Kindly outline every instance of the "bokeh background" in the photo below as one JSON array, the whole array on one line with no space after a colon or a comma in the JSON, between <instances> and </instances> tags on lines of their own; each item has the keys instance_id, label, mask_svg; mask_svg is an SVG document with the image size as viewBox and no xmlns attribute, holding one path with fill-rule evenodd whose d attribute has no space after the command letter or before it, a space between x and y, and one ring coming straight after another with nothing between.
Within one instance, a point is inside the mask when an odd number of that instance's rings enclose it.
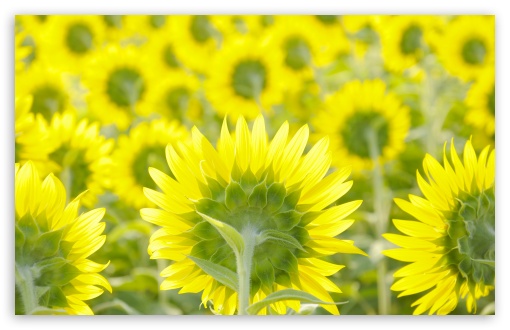
<instances>
[{"instance_id":1,"label":"bokeh background","mask_svg":"<svg viewBox=\"0 0 510 330\"><path fill-rule=\"evenodd\" d=\"M71 199L88 188L83 210L106 207L106 244L91 258L99 263L111 262L103 272L114 289L89 302L95 314L207 314L211 311L200 306L200 294L178 294L177 290L159 291L160 271L168 265L164 260L149 260L147 245L155 226L141 220L139 209L152 206L142 193L142 187L156 188L146 169L150 166L170 172L164 157L165 144L185 141L194 125L214 144L225 116L232 127L240 114L252 121L260 112L264 115L270 136L287 120L294 132L306 123L310 126L312 142L327 134L330 138L334 167L352 165L354 185L345 200L363 199L363 204L352 217L357 221L341 238L354 240L370 257L336 254L331 260L348 266L330 278L342 289L343 294L333 294L334 300L350 302L339 307L341 314L411 314L416 296L398 298L390 289L393 280L392 273L404 264L384 257L380 252L393 246L381 237L381 233L396 232L390 220L408 218L393 202L393 198L407 198L408 194L421 195L415 179L426 152L441 160L445 142L453 141L459 151L467 139L471 139L477 153L488 144L495 145L495 49L493 16L390 16L368 15L336 16L246 16L224 15L207 16L79 15L32 16L17 15L15 30L15 100L15 162L34 161L43 175L52 172L62 180ZM478 313L493 313L494 292L479 302ZM461 302L452 314L466 314L465 305ZM375 141L365 135L367 126L376 132ZM323 314L324 310L317 308L312 313Z\"/></svg>"}]
</instances>

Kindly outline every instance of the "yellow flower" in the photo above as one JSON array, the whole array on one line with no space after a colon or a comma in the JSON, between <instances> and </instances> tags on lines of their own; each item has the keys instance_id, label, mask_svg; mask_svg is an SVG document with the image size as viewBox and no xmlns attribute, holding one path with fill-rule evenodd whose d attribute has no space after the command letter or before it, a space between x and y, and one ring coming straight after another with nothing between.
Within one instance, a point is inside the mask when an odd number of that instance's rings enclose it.
<instances>
[{"instance_id":1,"label":"yellow flower","mask_svg":"<svg viewBox=\"0 0 510 330\"><path fill-rule=\"evenodd\" d=\"M41 31L41 35L36 42L37 52L37 59L52 67L62 71L69 72L75 74L81 74L88 69L88 63L94 53L100 49L105 41L104 25L99 17L95 15L50 15L46 20L45 29Z\"/></svg>"},{"instance_id":2,"label":"yellow flower","mask_svg":"<svg viewBox=\"0 0 510 330\"><path fill-rule=\"evenodd\" d=\"M494 30L495 26L494 20L494 16L467 15L454 18L447 26L444 34L437 48L438 56L443 63L445 68L453 75L465 81L475 80L486 68L494 66L495 61L495 47L494 42L495 34Z\"/></svg>"},{"instance_id":3,"label":"yellow flower","mask_svg":"<svg viewBox=\"0 0 510 330\"><path fill-rule=\"evenodd\" d=\"M176 40L171 22L169 22L152 33L147 33L147 41L144 50L152 60L148 63L153 71L157 72L160 76L172 71L181 70L183 69L183 65L176 55L176 50L179 46L176 42ZM167 18L167 20L174 19L173 18Z\"/></svg>"},{"instance_id":4,"label":"yellow flower","mask_svg":"<svg viewBox=\"0 0 510 330\"><path fill-rule=\"evenodd\" d=\"M334 156L333 164L337 166L344 166L351 163L356 170L371 169L374 165L374 156L380 162L385 162L395 158L406 147L404 142L410 127L410 119L409 108L403 104L395 94L386 90L386 85L381 79L362 81L352 81L347 83L338 91L327 98L325 102L325 111L320 112L314 120L314 124L318 135L329 134Z\"/></svg>"},{"instance_id":5,"label":"yellow flower","mask_svg":"<svg viewBox=\"0 0 510 330\"><path fill-rule=\"evenodd\" d=\"M229 39L241 37L246 34L255 35L259 35L264 31L266 27L272 25L273 21L272 17L265 15L214 15L209 17L213 24L220 32L222 36L222 39L230 41Z\"/></svg>"},{"instance_id":6,"label":"yellow flower","mask_svg":"<svg viewBox=\"0 0 510 330\"><path fill-rule=\"evenodd\" d=\"M122 27L134 36L145 38L151 38L151 34L156 34L162 30L169 27L171 18L170 16L162 15L126 15L124 19L125 24ZM172 35L167 35L168 38Z\"/></svg>"},{"instance_id":7,"label":"yellow flower","mask_svg":"<svg viewBox=\"0 0 510 330\"><path fill-rule=\"evenodd\" d=\"M52 151L49 155L48 172L53 172L65 183L69 199L79 195L83 190L88 190L87 194L82 197L82 203L88 207L94 206L97 200L97 196L103 193L105 188L109 186L109 156L114 144L114 139L107 139L101 135L99 123L91 123L86 119L78 120L74 111L67 111L62 114L53 115L49 130L48 144Z\"/></svg>"},{"instance_id":8,"label":"yellow flower","mask_svg":"<svg viewBox=\"0 0 510 330\"><path fill-rule=\"evenodd\" d=\"M48 125L41 115L36 115L30 111L34 99L30 96L17 96L15 100L15 162L20 163L22 166L27 160L31 160L41 171L45 168L48 161L48 155L51 151L51 147L48 143L49 132L48 131Z\"/></svg>"},{"instance_id":9,"label":"yellow flower","mask_svg":"<svg viewBox=\"0 0 510 330\"><path fill-rule=\"evenodd\" d=\"M351 41L351 53L357 57L362 58L364 57L369 46L379 40L378 32L380 27L384 26L384 23L388 20L388 16L380 15L342 15L341 20L342 26Z\"/></svg>"},{"instance_id":10,"label":"yellow flower","mask_svg":"<svg viewBox=\"0 0 510 330\"><path fill-rule=\"evenodd\" d=\"M146 108L147 96L154 84L149 66L151 60L143 48L139 48L133 45L122 47L118 45L112 45L97 53L96 57L84 76L84 84L89 90L87 98L91 115L105 125L114 124L122 131L128 128L134 118L140 114L140 109Z\"/></svg>"},{"instance_id":11,"label":"yellow flower","mask_svg":"<svg viewBox=\"0 0 510 330\"><path fill-rule=\"evenodd\" d=\"M322 139L303 155L308 140L309 130L306 124L292 137L288 136L289 126L287 121L281 126L272 141L268 141L264 120L259 114L250 131L244 118L239 116L234 136L230 135L225 118L216 150L195 126L192 130L192 144L169 145L166 150L167 161L175 179L154 168L149 168L150 175L163 192L145 188L145 196L157 205L158 209L147 208L140 211L143 219L161 227L151 237L148 249L152 259L168 259L174 262L160 273L165 279L160 286L161 290L180 289L179 293L202 292L202 304L212 303L216 313L233 314L238 307L238 294L233 288L218 281L198 265L205 262L213 263L234 274L238 268L233 251L207 219L215 218L224 226L229 226L258 242L254 246L251 271L245 270L250 279L249 298L254 304L273 292L288 288L305 291L324 301L333 302L329 292L340 292L339 288L327 278L345 266L327 262L325 257L338 253L366 254L355 246L353 241L334 238L351 226L354 220L344 220L361 205L361 201L354 201L333 206L334 202L349 191L353 181L345 181L350 174L350 168L343 168L326 176L331 160L328 137ZM288 307L299 311L299 302L286 300L271 305L271 313L285 314ZM331 314L339 314L336 306L322 305Z\"/></svg>"},{"instance_id":12,"label":"yellow flower","mask_svg":"<svg viewBox=\"0 0 510 330\"><path fill-rule=\"evenodd\" d=\"M16 32L15 35L15 72L17 73L25 69L26 65L26 60L33 50L33 47L29 46L25 44L27 36L27 32Z\"/></svg>"},{"instance_id":13,"label":"yellow flower","mask_svg":"<svg viewBox=\"0 0 510 330\"><path fill-rule=\"evenodd\" d=\"M247 37L242 39L238 39L224 46L220 51L216 53L209 68L209 77L205 84L205 89L207 98L218 113L222 117L228 114L233 121L241 115L253 120L262 109L269 114L273 113L272 106L282 102L284 86L281 80L281 71L279 53L268 51L267 44Z\"/></svg>"},{"instance_id":14,"label":"yellow flower","mask_svg":"<svg viewBox=\"0 0 510 330\"><path fill-rule=\"evenodd\" d=\"M203 108L198 96L200 86L200 82L196 76L186 73L181 70L173 70L167 72L157 84L147 93L147 102L140 109L141 115L147 115L156 112L168 119L176 119L182 123L195 123L202 119Z\"/></svg>"},{"instance_id":15,"label":"yellow flower","mask_svg":"<svg viewBox=\"0 0 510 330\"><path fill-rule=\"evenodd\" d=\"M468 111L465 118L466 122L476 128L482 131L483 134L490 138L494 138L495 130L495 75L494 68L490 67L483 71L477 78L468 92L466 98L466 104L469 110Z\"/></svg>"},{"instance_id":16,"label":"yellow flower","mask_svg":"<svg viewBox=\"0 0 510 330\"><path fill-rule=\"evenodd\" d=\"M221 39L221 34L217 29L212 22L211 17L200 15L178 15L171 18L171 23L176 45L175 50L177 58L182 62L184 66L199 73L204 73L210 65L209 60L219 47Z\"/></svg>"},{"instance_id":17,"label":"yellow flower","mask_svg":"<svg viewBox=\"0 0 510 330\"><path fill-rule=\"evenodd\" d=\"M469 312L476 312L478 298L486 296L494 289L495 281L495 153L488 146L477 156L469 140L464 146L463 163L457 154L452 140L450 161L446 155L446 143L443 154L444 166L427 153L423 163L423 167L426 179L417 171L418 184L425 198L409 194L410 202L400 199L395 199L396 205L419 221L393 219L394 226L405 235L385 234L383 237L402 248L383 251L385 255L397 260L411 263L395 272L394 277L401 278L393 284L392 290L401 292L398 297L421 293L422 297L414 302L411 306L419 306L414 310L414 314L421 314L427 311L431 314L447 314L454 310L460 298L467 297L466 304Z\"/></svg>"},{"instance_id":18,"label":"yellow flower","mask_svg":"<svg viewBox=\"0 0 510 330\"><path fill-rule=\"evenodd\" d=\"M391 71L399 73L416 65L423 57L428 49L429 35L439 23L440 18L436 16L418 15L397 15L387 19L384 24L379 25L378 31L380 31L382 48L382 54L386 67Z\"/></svg>"},{"instance_id":19,"label":"yellow flower","mask_svg":"<svg viewBox=\"0 0 510 330\"><path fill-rule=\"evenodd\" d=\"M40 114L49 122L55 113L60 113L70 106L72 100L75 95L69 84L64 78L61 72L50 68L39 61L31 63L27 70L17 73L15 78L15 94L20 96L27 95L31 95L33 100L30 111L35 114Z\"/></svg>"},{"instance_id":20,"label":"yellow flower","mask_svg":"<svg viewBox=\"0 0 510 330\"><path fill-rule=\"evenodd\" d=\"M278 64L283 68L280 79L287 89L294 90L299 89L304 80L314 80L314 73L313 69L316 65L317 60L327 51L331 41L323 37L319 39L318 34L321 30L320 23L316 19L305 16L292 16L279 16L275 18L275 22L266 31L271 52L276 52L280 53L278 57L282 62ZM326 40L329 42L320 43Z\"/></svg>"},{"instance_id":21,"label":"yellow flower","mask_svg":"<svg viewBox=\"0 0 510 330\"><path fill-rule=\"evenodd\" d=\"M165 147L169 144L174 144L178 141L184 141L188 136L187 130L176 121L168 121L164 119L158 119L150 122L143 122L130 130L129 135L121 135L118 139L118 145L112 156L112 168L111 172L112 190L128 205L136 209L144 207L154 207L154 204L148 201L143 194L143 187L145 186L156 190L156 186L149 175L148 168L153 167L159 168L168 175L172 175L165 159Z\"/></svg>"},{"instance_id":22,"label":"yellow flower","mask_svg":"<svg viewBox=\"0 0 510 330\"><path fill-rule=\"evenodd\" d=\"M98 273L109 266L96 263L88 258L105 243L105 236L100 234L104 231L105 223L101 221L105 213L105 209L97 209L78 215L78 210L83 193L66 205L66 191L61 182L51 173L42 182L33 163L30 161L21 167L16 163L15 180L15 230L16 314L70 314L93 315L92 309L83 301L92 299L102 294L105 289L111 292L111 287L107 280Z\"/></svg>"},{"instance_id":23,"label":"yellow flower","mask_svg":"<svg viewBox=\"0 0 510 330\"><path fill-rule=\"evenodd\" d=\"M308 20L316 34L317 42L324 48L315 59L316 66L322 66L330 64L333 61L340 55L349 52L349 43L341 23L340 16L330 15L316 15L314 16L303 16L302 20Z\"/></svg>"},{"instance_id":24,"label":"yellow flower","mask_svg":"<svg viewBox=\"0 0 510 330\"><path fill-rule=\"evenodd\" d=\"M128 15L99 15L100 19L103 21L103 25L105 29L105 33L106 41L111 44L120 44L133 37L134 30L126 28L128 18Z\"/></svg>"}]
</instances>

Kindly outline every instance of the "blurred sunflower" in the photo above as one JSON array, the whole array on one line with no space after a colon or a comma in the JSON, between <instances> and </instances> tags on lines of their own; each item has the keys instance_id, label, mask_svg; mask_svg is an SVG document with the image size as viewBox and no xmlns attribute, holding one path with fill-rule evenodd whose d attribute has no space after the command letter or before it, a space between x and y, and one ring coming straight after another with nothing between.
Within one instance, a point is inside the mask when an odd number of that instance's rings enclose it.
<instances>
[{"instance_id":1,"label":"blurred sunflower","mask_svg":"<svg viewBox=\"0 0 510 330\"><path fill-rule=\"evenodd\" d=\"M355 170L371 169L374 165L373 157L377 157L378 162L386 162L396 157L405 147L405 140L410 127L410 111L395 94L386 90L386 85L381 79L362 81L352 81L347 83L338 91L327 98L325 102L325 110L320 112L314 120L314 125L316 129L315 137L322 137L325 133L329 135L334 156L333 161L334 166L344 166L351 163Z\"/></svg>"},{"instance_id":2,"label":"blurred sunflower","mask_svg":"<svg viewBox=\"0 0 510 330\"><path fill-rule=\"evenodd\" d=\"M203 110L197 93L199 92L200 82L196 76L187 73L181 70L173 70L167 72L163 78L150 91L147 95L147 101L140 110L141 115L147 115L153 112L159 113L168 119L176 119L182 123L191 123L201 120Z\"/></svg>"},{"instance_id":3,"label":"blurred sunflower","mask_svg":"<svg viewBox=\"0 0 510 330\"><path fill-rule=\"evenodd\" d=\"M268 51L267 44L250 38L243 38L226 45L216 53L209 68L209 77L205 84L205 90L207 98L221 117L228 114L233 121L241 115L253 120L261 110L269 114L272 114L272 106L282 102L284 86L281 80L282 74L280 65L282 61L279 57L279 53Z\"/></svg>"},{"instance_id":4,"label":"blurred sunflower","mask_svg":"<svg viewBox=\"0 0 510 330\"><path fill-rule=\"evenodd\" d=\"M170 71L181 70L183 69L183 65L176 55L176 50L177 46L173 29L173 25L169 22L148 36L147 42L144 48L148 55L152 60L151 69L160 74L165 73Z\"/></svg>"},{"instance_id":5,"label":"blurred sunflower","mask_svg":"<svg viewBox=\"0 0 510 330\"><path fill-rule=\"evenodd\" d=\"M45 29L41 31L40 42L36 41L37 51L37 59L44 62L48 65L61 71L69 72L75 74L81 74L88 68L87 64L93 54L100 49L105 41L104 26L98 16L94 15L52 15L47 18L45 25Z\"/></svg>"},{"instance_id":6,"label":"blurred sunflower","mask_svg":"<svg viewBox=\"0 0 510 330\"><path fill-rule=\"evenodd\" d=\"M353 42L351 45L351 53L360 58L364 56L369 46L375 44L379 39L378 32L381 26L384 26L383 22L387 20L387 16L381 15L341 15L341 24L346 34Z\"/></svg>"},{"instance_id":7,"label":"blurred sunflower","mask_svg":"<svg viewBox=\"0 0 510 330\"><path fill-rule=\"evenodd\" d=\"M30 55L33 50L33 47L26 45L25 41L28 35L26 32L15 32L15 39L14 43L15 47L15 72L18 73L25 69L27 57Z\"/></svg>"},{"instance_id":8,"label":"blurred sunflower","mask_svg":"<svg viewBox=\"0 0 510 330\"><path fill-rule=\"evenodd\" d=\"M320 57L322 52L327 50L327 44L320 44L320 38L317 38L318 24L316 21L305 16L280 16L275 18L275 22L266 31L269 42L270 51L280 53L279 58L283 61L280 65L283 69L281 79L286 88L291 90L295 90L301 87L304 80L314 80L314 73L313 68L315 65L316 59Z\"/></svg>"},{"instance_id":9,"label":"blurred sunflower","mask_svg":"<svg viewBox=\"0 0 510 330\"><path fill-rule=\"evenodd\" d=\"M122 44L127 40L133 37L134 29L127 29L126 26L129 15L99 15L105 29L105 37L107 41L111 44L113 43Z\"/></svg>"},{"instance_id":10,"label":"blurred sunflower","mask_svg":"<svg viewBox=\"0 0 510 330\"><path fill-rule=\"evenodd\" d=\"M78 215L78 210L83 193L66 205L66 191L62 183L52 174L48 175L42 183L33 162L29 161L21 167L16 163L15 174L15 260L16 295L15 306L16 314L71 314L92 315L93 311L84 301L100 296L105 289L111 292L111 287L107 280L99 273L108 266L96 263L88 258L104 244L105 236L100 234L105 230L105 223L101 221L105 213L105 209L97 209Z\"/></svg>"},{"instance_id":11,"label":"blurred sunflower","mask_svg":"<svg viewBox=\"0 0 510 330\"><path fill-rule=\"evenodd\" d=\"M464 148L464 158L462 163L451 140L451 161L446 157L446 143L443 153L444 167L428 153L422 163L428 182L417 172L418 184L425 198L409 195L410 202L400 199L394 199L397 205L418 220L393 220L395 227L406 235L387 234L383 237L402 248L387 250L383 252L386 256L400 261L412 263L395 272L394 277L400 278L390 287L395 291L402 291L398 297L421 293L422 297L414 302L411 306L418 306L412 313L447 314L454 310L460 298L466 298L467 312L476 312L478 299L489 294L495 287L495 152L488 146L483 149L478 158L472 146L471 141L467 141Z\"/></svg>"},{"instance_id":12,"label":"blurred sunflower","mask_svg":"<svg viewBox=\"0 0 510 330\"><path fill-rule=\"evenodd\" d=\"M170 16L164 15L126 15L125 18L123 28L130 32L134 36L146 38L151 38L152 34L160 32L161 30L170 26Z\"/></svg>"},{"instance_id":13,"label":"blurred sunflower","mask_svg":"<svg viewBox=\"0 0 510 330\"><path fill-rule=\"evenodd\" d=\"M170 121L163 119L157 119L150 122L143 122L130 130L129 134L120 135L118 141L118 145L112 155L112 168L111 172L112 190L128 205L136 209L144 207L154 207L155 205L147 200L143 193L143 186L156 189L156 186L149 175L148 168L153 167L158 168L166 174L173 176L165 160L165 149L168 144L174 144L178 141L183 141L187 139L189 135L185 127L180 125L177 121Z\"/></svg>"},{"instance_id":14,"label":"blurred sunflower","mask_svg":"<svg viewBox=\"0 0 510 330\"><path fill-rule=\"evenodd\" d=\"M468 92L466 98L466 104L469 109L466 115L465 119L467 123L480 130L488 137L493 139L495 132L495 75L494 68L490 67L483 71L477 78Z\"/></svg>"},{"instance_id":15,"label":"blurred sunflower","mask_svg":"<svg viewBox=\"0 0 510 330\"><path fill-rule=\"evenodd\" d=\"M318 66L328 65L342 54L345 54L349 52L349 43L342 26L340 16L332 15L318 15L310 16L304 15L300 18L305 21L309 21L310 26L312 26L318 43L323 47L315 58L315 64Z\"/></svg>"},{"instance_id":16,"label":"blurred sunflower","mask_svg":"<svg viewBox=\"0 0 510 330\"><path fill-rule=\"evenodd\" d=\"M485 69L494 65L495 61L495 47L494 43L495 35L495 29L494 16L468 15L455 17L447 26L441 40L441 47L437 48L438 57L440 58L444 66L452 75L456 76L465 81L475 80Z\"/></svg>"},{"instance_id":17,"label":"blurred sunflower","mask_svg":"<svg viewBox=\"0 0 510 330\"><path fill-rule=\"evenodd\" d=\"M122 47L118 45L111 45L100 52L96 53L96 57L84 76L84 85L89 89L87 100L91 114L105 125L114 124L123 132L140 113L141 107L146 109L147 95L153 87L155 80L151 75L150 64L151 59L147 55L143 48L139 48L133 45Z\"/></svg>"},{"instance_id":18,"label":"blurred sunflower","mask_svg":"<svg viewBox=\"0 0 510 330\"><path fill-rule=\"evenodd\" d=\"M326 257L338 253L354 253L366 255L350 241L334 238L353 224L354 220L343 220L360 206L361 200L328 207L351 189L352 181L345 181L350 173L350 168L343 168L326 176L331 160L328 139L323 137L306 155L302 155L307 143L309 133L308 126L304 126L288 141L289 124L285 121L270 143L267 136L263 117L258 115L251 132L244 118L239 116L234 136L230 134L225 118L216 150L195 126L192 130L192 144L166 147L167 160L175 179L154 168L149 168L149 173L163 193L144 188L145 196L161 208L140 210L142 219L162 227L152 235L148 249L152 259L168 259L175 262L160 273L165 278L160 287L163 291L180 288L179 293L202 292L202 302L206 308L210 300L216 313L233 314L238 307L238 294L234 289L219 282L200 268L198 261L215 263L228 271L237 272L236 258L223 238L203 216L214 218L234 228L248 240L255 239L251 270L246 270L251 282L249 298L254 304L271 293L287 287L311 293L323 301L333 302L329 292L340 292L339 288L327 278L345 267L325 261ZM298 311L301 303L294 301L285 301L272 304L269 311L265 309L261 313L271 312L285 315L288 307ZM331 314L339 314L336 306L322 305ZM294 243L285 244L283 237Z\"/></svg>"},{"instance_id":19,"label":"blurred sunflower","mask_svg":"<svg viewBox=\"0 0 510 330\"><path fill-rule=\"evenodd\" d=\"M114 145L114 139L107 139L99 133L100 127L99 123L89 123L87 119L78 120L74 111L67 111L62 114L55 114L52 119L49 130L48 144L52 151L49 155L48 172L52 172L64 182L68 195L68 199L75 198L83 191L88 190L87 194L81 198L84 205L88 207L94 206L97 200L97 196L103 193L105 188L109 187L109 155Z\"/></svg>"},{"instance_id":20,"label":"blurred sunflower","mask_svg":"<svg viewBox=\"0 0 510 330\"><path fill-rule=\"evenodd\" d=\"M33 99L30 111L35 114L40 114L49 122L54 114L62 112L70 106L74 93L69 84L65 79L61 72L50 68L40 61L36 61L31 63L27 69L16 74L15 81L15 95L31 95Z\"/></svg>"},{"instance_id":21,"label":"blurred sunflower","mask_svg":"<svg viewBox=\"0 0 510 330\"><path fill-rule=\"evenodd\" d=\"M198 73L204 73L210 67L210 62L205 59L210 59L219 48L221 40L221 34L213 24L211 17L202 15L178 15L173 17L171 22L172 26L172 30L175 37L175 44L179 46L174 48L177 58L181 60L184 66Z\"/></svg>"},{"instance_id":22,"label":"blurred sunflower","mask_svg":"<svg viewBox=\"0 0 510 330\"><path fill-rule=\"evenodd\" d=\"M255 35L259 34L263 31L266 26L263 15L214 15L210 17L212 22L221 34L223 39L228 41L229 39L241 37L246 34Z\"/></svg>"},{"instance_id":23,"label":"blurred sunflower","mask_svg":"<svg viewBox=\"0 0 510 330\"><path fill-rule=\"evenodd\" d=\"M428 37L429 31L433 30L435 25L439 24L437 16L419 15L396 15L387 19L383 25L379 25L379 29L381 37L382 55L386 66L391 72L401 73L405 70L414 66L423 58L427 51L428 47Z\"/></svg>"},{"instance_id":24,"label":"blurred sunflower","mask_svg":"<svg viewBox=\"0 0 510 330\"><path fill-rule=\"evenodd\" d=\"M51 151L51 148L48 144L48 125L41 115L36 116L34 113L30 112L33 100L32 96L20 96L15 98L15 162L20 163L22 166L27 160L31 160L37 166L39 170L43 170L48 160L48 155Z\"/></svg>"}]
</instances>

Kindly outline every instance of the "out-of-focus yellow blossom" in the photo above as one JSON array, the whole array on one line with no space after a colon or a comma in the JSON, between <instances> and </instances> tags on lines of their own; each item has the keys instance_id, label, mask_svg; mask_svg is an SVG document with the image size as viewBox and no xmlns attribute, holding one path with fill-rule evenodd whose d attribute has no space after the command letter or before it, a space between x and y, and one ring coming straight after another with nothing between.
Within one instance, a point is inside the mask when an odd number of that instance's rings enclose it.
<instances>
[{"instance_id":1,"label":"out-of-focus yellow blossom","mask_svg":"<svg viewBox=\"0 0 510 330\"><path fill-rule=\"evenodd\" d=\"M410 117L409 108L402 104L401 100L392 92L387 90L386 84L381 79L362 81L352 81L347 83L337 92L329 96L325 102L325 111L320 112L314 121L317 138L325 134L329 135L333 152L333 164L337 166L344 166L351 163L355 171L374 168L374 160L382 163L395 158L405 147L405 140L410 127Z\"/></svg>"},{"instance_id":2,"label":"out-of-focus yellow blossom","mask_svg":"<svg viewBox=\"0 0 510 330\"><path fill-rule=\"evenodd\" d=\"M136 209L147 207L154 207L155 205L144 197L143 187L150 187L152 190L157 188L149 174L149 167L154 167L173 177L173 175L168 166L165 157L165 149L168 144L174 145L182 142L188 139L189 134L185 127L175 120L171 121L164 119L157 119L150 122L143 122L130 130L129 135L125 134L119 136L118 145L113 153L111 157L112 163L112 169L110 173L112 185L112 190L128 205Z\"/></svg>"}]
</instances>

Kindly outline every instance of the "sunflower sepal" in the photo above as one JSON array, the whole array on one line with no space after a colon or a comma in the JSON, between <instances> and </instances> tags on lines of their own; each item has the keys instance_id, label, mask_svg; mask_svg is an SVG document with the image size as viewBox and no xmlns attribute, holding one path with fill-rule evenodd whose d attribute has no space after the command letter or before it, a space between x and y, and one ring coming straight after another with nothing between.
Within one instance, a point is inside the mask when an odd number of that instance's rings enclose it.
<instances>
[{"instance_id":1,"label":"sunflower sepal","mask_svg":"<svg viewBox=\"0 0 510 330\"><path fill-rule=\"evenodd\" d=\"M195 263L206 273L212 277L217 281L222 284L237 292L239 290L237 282L238 281L237 276L234 272L227 268L212 262L199 258L191 256L186 256L190 259Z\"/></svg>"}]
</instances>

